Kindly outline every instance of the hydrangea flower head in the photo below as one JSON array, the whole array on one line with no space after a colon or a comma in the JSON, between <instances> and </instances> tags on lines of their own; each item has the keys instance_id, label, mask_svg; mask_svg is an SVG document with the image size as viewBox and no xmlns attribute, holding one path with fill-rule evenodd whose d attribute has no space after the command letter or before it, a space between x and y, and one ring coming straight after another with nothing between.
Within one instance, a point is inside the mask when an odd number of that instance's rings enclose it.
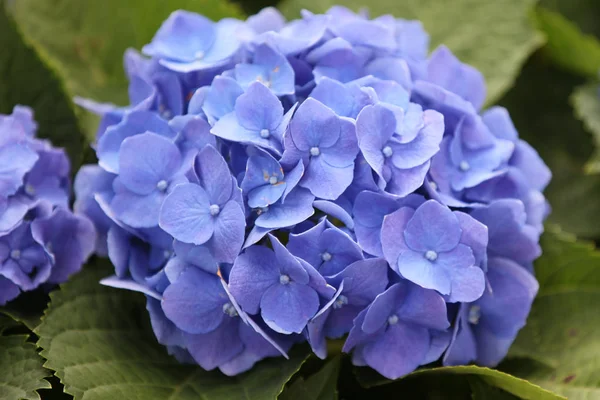
<instances>
[{"instance_id":1,"label":"hydrangea flower head","mask_svg":"<svg viewBox=\"0 0 600 400\"><path fill-rule=\"evenodd\" d=\"M16 106L11 115L0 115L0 306L19 296L21 292L34 290L44 284L58 284L66 281L69 276L79 271L96 246L96 232L92 223L84 216L76 216L68 209L69 201L70 164L64 150L52 147L51 142L34 137L38 126L33 119L33 111L27 107Z\"/></svg>"},{"instance_id":2,"label":"hydrangea flower head","mask_svg":"<svg viewBox=\"0 0 600 400\"><path fill-rule=\"evenodd\" d=\"M272 7L242 21L228 19L214 22L192 12L173 12L143 51L146 57L129 50L125 56L131 104L121 108L78 100L102 116L95 148L100 162L81 169L76 181L76 210L92 218L99 233L95 251L112 259L116 274L103 280L103 284L144 293L156 337L177 359L233 375L246 371L265 357L285 356L293 344L306 340L319 358L327 357L327 339L343 339L355 365L368 365L389 378L397 378L437 359L448 365L476 362L493 366L501 360L525 321L538 287L530 265L540 254L539 239L549 207L542 193L552 175L534 149L520 139L507 111L499 106L482 111L487 89L482 74L459 60L443 45L429 55L429 38L421 23L387 15L373 19L336 5L323 15L303 11L299 20L287 21ZM18 170L15 179L2 182L10 193L25 173ZM35 155L23 150L23 159L35 164Z\"/></svg>"}]
</instances>

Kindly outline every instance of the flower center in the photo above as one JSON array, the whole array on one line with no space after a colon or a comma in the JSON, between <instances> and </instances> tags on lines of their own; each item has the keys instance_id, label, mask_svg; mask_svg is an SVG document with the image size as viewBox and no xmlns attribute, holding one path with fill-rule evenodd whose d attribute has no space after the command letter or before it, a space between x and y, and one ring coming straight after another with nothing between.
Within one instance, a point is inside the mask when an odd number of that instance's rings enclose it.
<instances>
[{"instance_id":1,"label":"flower center","mask_svg":"<svg viewBox=\"0 0 600 400\"><path fill-rule=\"evenodd\" d=\"M27 195L34 196L36 191L35 192L35 188L30 184L26 184L24 189Z\"/></svg>"},{"instance_id":2,"label":"flower center","mask_svg":"<svg viewBox=\"0 0 600 400\"><path fill-rule=\"evenodd\" d=\"M16 260L20 259L21 255L21 251L17 249L13 249L10 254L11 258Z\"/></svg>"},{"instance_id":3,"label":"flower center","mask_svg":"<svg viewBox=\"0 0 600 400\"><path fill-rule=\"evenodd\" d=\"M238 315L238 313L234 306L229 302L228 302L224 304L223 305L223 313L231 317L237 317Z\"/></svg>"},{"instance_id":4,"label":"flower center","mask_svg":"<svg viewBox=\"0 0 600 400\"><path fill-rule=\"evenodd\" d=\"M460 170L464 171L468 171L470 168L470 166L468 162L463 160L463 161L460 162L459 166Z\"/></svg>"},{"instance_id":5,"label":"flower center","mask_svg":"<svg viewBox=\"0 0 600 400\"><path fill-rule=\"evenodd\" d=\"M391 147L389 146L385 146L382 150L383 155L387 158L391 157L393 155L393 151Z\"/></svg>"},{"instance_id":6,"label":"flower center","mask_svg":"<svg viewBox=\"0 0 600 400\"><path fill-rule=\"evenodd\" d=\"M322 261L327 262L331 260L332 259L332 255L328 252L325 252L321 254Z\"/></svg>"},{"instance_id":7,"label":"flower center","mask_svg":"<svg viewBox=\"0 0 600 400\"><path fill-rule=\"evenodd\" d=\"M160 180L157 184L156 186L159 191L164 191L166 190L168 186L168 182L165 180Z\"/></svg>"},{"instance_id":8,"label":"flower center","mask_svg":"<svg viewBox=\"0 0 600 400\"><path fill-rule=\"evenodd\" d=\"M438 258L438 254L434 251L433 250L429 250L425 252L425 258L430 261L434 261Z\"/></svg>"},{"instance_id":9,"label":"flower center","mask_svg":"<svg viewBox=\"0 0 600 400\"><path fill-rule=\"evenodd\" d=\"M269 138L270 134L269 130L267 129L262 129L260 132L260 137L264 139L265 139Z\"/></svg>"},{"instance_id":10,"label":"flower center","mask_svg":"<svg viewBox=\"0 0 600 400\"><path fill-rule=\"evenodd\" d=\"M346 296L342 295L340 295L336 300L333 305L334 310L335 309L339 309L343 307L344 305L348 304L348 300Z\"/></svg>"},{"instance_id":11,"label":"flower center","mask_svg":"<svg viewBox=\"0 0 600 400\"><path fill-rule=\"evenodd\" d=\"M432 190L437 191L438 187L438 186L435 182L431 181L430 182L430 186Z\"/></svg>"},{"instance_id":12,"label":"flower center","mask_svg":"<svg viewBox=\"0 0 600 400\"><path fill-rule=\"evenodd\" d=\"M397 315L395 313L388 318L388 324L390 325L394 325L398 323L399 319Z\"/></svg>"},{"instance_id":13,"label":"flower center","mask_svg":"<svg viewBox=\"0 0 600 400\"><path fill-rule=\"evenodd\" d=\"M310 151L311 156L316 157L320 155L320 151L319 147L312 147L311 146Z\"/></svg>"},{"instance_id":14,"label":"flower center","mask_svg":"<svg viewBox=\"0 0 600 400\"><path fill-rule=\"evenodd\" d=\"M216 216L220 213L220 209L219 205L213 204L214 205L210 205L209 209L212 216Z\"/></svg>"},{"instance_id":15,"label":"flower center","mask_svg":"<svg viewBox=\"0 0 600 400\"><path fill-rule=\"evenodd\" d=\"M480 307L477 305L472 305L469 310L468 317L468 319L469 323L474 324L478 324L479 320L480 320L481 314Z\"/></svg>"},{"instance_id":16,"label":"flower center","mask_svg":"<svg viewBox=\"0 0 600 400\"><path fill-rule=\"evenodd\" d=\"M256 210L258 216L259 214L259 216L264 213L268 212L269 209L268 206L266 207L261 207L257 209Z\"/></svg>"},{"instance_id":17,"label":"flower center","mask_svg":"<svg viewBox=\"0 0 600 400\"><path fill-rule=\"evenodd\" d=\"M269 183L272 185L274 185L278 183L278 178L275 176L271 176L269 179Z\"/></svg>"},{"instance_id":18,"label":"flower center","mask_svg":"<svg viewBox=\"0 0 600 400\"><path fill-rule=\"evenodd\" d=\"M204 51L199 51L195 53L195 58L198 60L204 59L205 55Z\"/></svg>"},{"instance_id":19,"label":"flower center","mask_svg":"<svg viewBox=\"0 0 600 400\"><path fill-rule=\"evenodd\" d=\"M289 283L290 281L290 279L288 275L283 274L281 275L280 276L280 280L279 278L280 284L285 285Z\"/></svg>"}]
</instances>

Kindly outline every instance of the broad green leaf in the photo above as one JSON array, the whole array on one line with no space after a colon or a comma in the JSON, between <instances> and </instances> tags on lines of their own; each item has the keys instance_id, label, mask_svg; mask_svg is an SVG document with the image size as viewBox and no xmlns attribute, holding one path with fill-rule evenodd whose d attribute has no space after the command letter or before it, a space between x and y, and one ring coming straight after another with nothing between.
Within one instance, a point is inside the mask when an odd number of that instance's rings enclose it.
<instances>
[{"instance_id":1,"label":"broad green leaf","mask_svg":"<svg viewBox=\"0 0 600 400\"><path fill-rule=\"evenodd\" d=\"M586 166L587 172L600 173L600 85L594 82L577 88L571 98L573 106L575 111L575 115L582 121L586 129L592 134L596 149Z\"/></svg>"},{"instance_id":2,"label":"broad green leaf","mask_svg":"<svg viewBox=\"0 0 600 400\"><path fill-rule=\"evenodd\" d=\"M0 307L0 312L25 325L28 329L33 331L38 325L49 300L48 294L40 289L33 291L21 293L16 299L10 302L3 307Z\"/></svg>"},{"instance_id":3,"label":"broad green leaf","mask_svg":"<svg viewBox=\"0 0 600 400\"><path fill-rule=\"evenodd\" d=\"M184 9L198 12L212 19L220 19L226 17L241 17L241 11L237 6L223 0L129 0L125 3L120 0L19 0L14 2L15 17L28 37L44 50L58 67L66 79L70 91L75 95L88 97L98 101L107 101L122 105L128 104L127 89L128 85L123 68L123 53L128 48L139 49L151 40L160 25L173 10Z\"/></svg>"},{"instance_id":4,"label":"broad green leaf","mask_svg":"<svg viewBox=\"0 0 600 400\"><path fill-rule=\"evenodd\" d=\"M45 388L50 388L50 384L44 378L50 375L49 371L45 370L42 366L43 361L37 352L34 344L26 342L27 335L9 335L7 336L0 336L0 399L20 400L23 399L32 400L41 398L35 390Z\"/></svg>"},{"instance_id":5,"label":"broad green leaf","mask_svg":"<svg viewBox=\"0 0 600 400\"><path fill-rule=\"evenodd\" d=\"M536 0L498 0L492 1L470 0L382 0L375 2L365 2L361 0L284 0L279 7L288 18L299 18L300 10L304 8L316 12L323 12L333 5L340 4L356 10L366 5L372 15L391 14L399 18L421 20L431 37L432 46L446 44L463 62L471 64L480 70L486 78L488 89L487 104L493 103L510 88L522 65L530 54L542 43L542 38L530 25L527 14Z\"/></svg>"},{"instance_id":6,"label":"broad green leaf","mask_svg":"<svg viewBox=\"0 0 600 400\"><path fill-rule=\"evenodd\" d=\"M544 292L536 299L526 326L519 334L508 355L518 358L506 364L505 369L522 377L567 397L571 400L590 400L600 398L600 337L598 333L600 328L600 289L575 288Z\"/></svg>"},{"instance_id":7,"label":"broad green leaf","mask_svg":"<svg viewBox=\"0 0 600 400\"><path fill-rule=\"evenodd\" d=\"M553 172L553 179L544 193L553 208L548 221L559 225L565 230L583 238L600 238L600 225L598 221L600 208L600 176L588 175L584 174L584 164L589 158L593 150L592 138L584 129L582 123L575 118L568 102L571 93L574 87L585 82L582 78L560 70L553 66L549 60L538 53L528 61L512 90L507 93L500 103L508 108L521 137L529 142L538 152Z\"/></svg>"},{"instance_id":8,"label":"broad green leaf","mask_svg":"<svg viewBox=\"0 0 600 400\"><path fill-rule=\"evenodd\" d=\"M57 74L23 37L12 18L7 12L5 0L0 0L0 113L10 114L14 106L20 104L32 107L35 113L35 118L39 126L37 137L50 139L56 147L65 147L70 157L72 166L75 170L81 162L84 139L78 124L73 106Z\"/></svg>"},{"instance_id":9,"label":"broad green leaf","mask_svg":"<svg viewBox=\"0 0 600 400\"><path fill-rule=\"evenodd\" d=\"M385 380L381 377L377 378L365 368L361 368L357 372L359 380L366 386L398 385L398 393L403 384L417 383L426 394L430 387L428 383L436 382L440 377L449 378L457 383L465 379L472 393L481 393L484 389L480 387L473 391L473 380L480 381L476 384L486 384L491 392L503 391L524 400L556 400L565 398L527 381L497 370L471 365L463 366L428 368L420 369L404 377L394 381ZM448 393L453 393L449 386Z\"/></svg>"},{"instance_id":10,"label":"broad green leaf","mask_svg":"<svg viewBox=\"0 0 600 400\"><path fill-rule=\"evenodd\" d=\"M278 399L282 400L337 400L338 396L337 387L341 356L338 355L332 358L318 371L307 378L299 377L288 386Z\"/></svg>"},{"instance_id":11,"label":"broad green leaf","mask_svg":"<svg viewBox=\"0 0 600 400\"><path fill-rule=\"evenodd\" d=\"M519 400L519 398L503 390L491 386L487 384L482 380L476 377L473 377L468 379L469 384L471 389L471 400Z\"/></svg>"},{"instance_id":12,"label":"broad green leaf","mask_svg":"<svg viewBox=\"0 0 600 400\"><path fill-rule=\"evenodd\" d=\"M547 9L558 12L577 25L584 33L594 35L600 39L600 24L598 24L598 17L600 14L600 3L596 0L540 0L539 4Z\"/></svg>"},{"instance_id":13,"label":"broad green leaf","mask_svg":"<svg viewBox=\"0 0 600 400\"><path fill-rule=\"evenodd\" d=\"M540 293L536 299L526 325L519 334L509 353L510 358L505 363L502 368L565 396L572 400L579 400L600 398L600 363L597 356L600 351L600 315L598 311L600 304L600 254L591 243L576 241L572 235L561 232L551 226L541 239L544 253L536 262L535 268L540 284Z\"/></svg>"},{"instance_id":14,"label":"broad green leaf","mask_svg":"<svg viewBox=\"0 0 600 400\"><path fill-rule=\"evenodd\" d=\"M574 72L590 77L596 77L600 68L600 40L594 36L585 34L573 23L557 12L552 11L542 8L538 8L535 14L535 19L540 30L545 34L547 41L544 49L557 64Z\"/></svg>"},{"instance_id":15,"label":"broad green leaf","mask_svg":"<svg viewBox=\"0 0 600 400\"><path fill-rule=\"evenodd\" d=\"M561 231L557 226L548 226L541 239L543 254L535 262L536 277L540 285L540 293L562 289L577 288L600 288L600 253L596 251L593 243L582 241L577 241L574 235Z\"/></svg>"},{"instance_id":16,"label":"broad green leaf","mask_svg":"<svg viewBox=\"0 0 600 400\"><path fill-rule=\"evenodd\" d=\"M97 281L111 273L110 269L91 264L59 290L51 293L51 303L42 322L35 332L40 338L38 344L43 350L42 354L47 360L46 367L55 371L65 386L65 391L74 395L75 399L96 400L112 399L175 400L197 399L210 400L271 400L277 397L286 383L300 367L307 356L303 351L292 352L289 361L282 358L267 360L256 365L250 372L231 378L216 371L206 372L199 367L179 364L175 359L168 356L165 349L157 343L149 326L143 296L123 290L108 288L99 285Z\"/></svg>"}]
</instances>

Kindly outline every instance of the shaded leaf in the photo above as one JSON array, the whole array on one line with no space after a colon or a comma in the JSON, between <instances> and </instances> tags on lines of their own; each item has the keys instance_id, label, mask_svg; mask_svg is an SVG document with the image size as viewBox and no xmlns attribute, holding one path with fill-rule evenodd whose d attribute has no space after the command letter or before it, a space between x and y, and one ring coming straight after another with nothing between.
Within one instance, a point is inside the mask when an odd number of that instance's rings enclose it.
<instances>
[{"instance_id":1,"label":"shaded leaf","mask_svg":"<svg viewBox=\"0 0 600 400\"><path fill-rule=\"evenodd\" d=\"M307 378L299 377L290 384L278 398L282 400L304 400L308 399L315 400L338 400L337 382L340 369L340 361L341 357L338 355L329 360L320 370Z\"/></svg>"},{"instance_id":2,"label":"shaded leaf","mask_svg":"<svg viewBox=\"0 0 600 400\"><path fill-rule=\"evenodd\" d=\"M497 388L490 386L480 379L475 377L468 379L471 390L471 400L519 400L519 398L507 392Z\"/></svg>"},{"instance_id":3,"label":"shaded leaf","mask_svg":"<svg viewBox=\"0 0 600 400\"><path fill-rule=\"evenodd\" d=\"M27 336L23 335L10 335L6 336L0 336L0 370L2 373L0 376L0 398L5 399L22 399L31 400L40 398L36 390L43 388L49 388L50 384L43 378L51 374L41 366L43 361L36 351L36 348L34 344L26 342Z\"/></svg>"},{"instance_id":4,"label":"shaded leaf","mask_svg":"<svg viewBox=\"0 0 600 400\"><path fill-rule=\"evenodd\" d=\"M594 243L583 241L577 241L574 235L562 231L556 226L548 226L540 241L543 251L542 255L535 262L536 277L540 285L540 293L562 289L577 288L600 288L600 253L596 251Z\"/></svg>"},{"instance_id":5,"label":"shaded leaf","mask_svg":"<svg viewBox=\"0 0 600 400\"><path fill-rule=\"evenodd\" d=\"M575 114L583 123L586 129L592 134L596 149L587 164L586 168L588 172L596 173L600 172L600 86L594 82L577 88L571 98L572 104L575 110Z\"/></svg>"},{"instance_id":6,"label":"shaded leaf","mask_svg":"<svg viewBox=\"0 0 600 400\"><path fill-rule=\"evenodd\" d=\"M88 97L98 101L108 101L123 105L128 103L127 92L128 85L123 67L123 53L128 48L139 49L151 40L162 22L175 10L184 9L201 13L212 19L218 19L226 17L239 17L241 13L238 7L222 0L130 0L125 5L119 0L96 1L92 0L19 0L14 3L15 17L28 37L43 49L48 56L56 63L66 80L70 91L75 95Z\"/></svg>"},{"instance_id":7,"label":"shaded leaf","mask_svg":"<svg viewBox=\"0 0 600 400\"><path fill-rule=\"evenodd\" d=\"M19 104L33 107L35 114L35 118L39 126L37 137L50 139L55 146L63 147L67 150L74 170L78 167L82 159L82 150L84 146L84 139L78 124L72 103L64 88L59 76L23 37L12 18L8 15L5 0L0 1L0 113L10 114L14 106Z\"/></svg>"},{"instance_id":8,"label":"shaded leaf","mask_svg":"<svg viewBox=\"0 0 600 400\"><path fill-rule=\"evenodd\" d=\"M598 333L600 325L600 289L578 288L544 292L536 299L526 326L519 334L508 355L518 358L507 362L502 368L567 397L571 400L587 400L600 398L600 358L600 337ZM538 264L537 269L543 268Z\"/></svg>"},{"instance_id":9,"label":"shaded leaf","mask_svg":"<svg viewBox=\"0 0 600 400\"><path fill-rule=\"evenodd\" d=\"M600 38L600 24L598 24L598 17L600 14L600 3L596 0L540 0L540 5L548 9L559 13L574 23L586 34L590 34Z\"/></svg>"},{"instance_id":10,"label":"shaded leaf","mask_svg":"<svg viewBox=\"0 0 600 400\"><path fill-rule=\"evenodd\" d=\"M65 386L65 391L74 395L76 399L128 399L161 400L168 399L239 400L272 400L281 392L284 385L300 367L307 355L304 351L291 352L290 360L274 359L259 363L250 372L231 378L217 371L207 372L196 366L182 365L168 355L163 347L157 343L149 326L142 296L131 292L100 286L97 281L111 273L110 269L91 264L59 290L51 293L51 303L41 323L36 332L40 338L38 344L43 349L42 354L47 360L46 366L54 370Z\"/></svg>"},{"instance_id":11,"label":"shaded leaf","mask_svg":"<svg viewBox=\"0 0 600 400\"><path fill-rule=\"evenodd\" d=\"M596 77L600 68L600 40L594 36L585 34L573 23L557 12L552 11L542 8L538 8L535 14L538 27L546 36L546 45L544 49L553 59L557 64L574 72L590 77Z\"/></svg>"},{"instance_id":12,"label":"shaded leaf","mask_svg":"<svg viewBox=\"0 0 600 400\"><path fill-rule=\"evenodd\" d=\"M473 378L490 387L490 392L494 388L507 392L521 399L532 400L551 400L562 399L564 398L527 381L497 370L471 365L467 366L462 366L427 368L419 369L408 375L395 381L384 380L380 375L378 379L366 368L362 368L357 371L359 381L365 386L397 385L414 380L419 380L424 387L425 393L428 389L428 384L441 376L448 376L457 381L466 379L472 390ZM482 388L478 386L477 391L481 392ZM452 393L451 388L446 391Z\"/></svg>"},{"instance_id":13,"label":"shaded leaf","mask_svg":"<svg viewBox=\"0 0 600 400\"><path fill-rule=\"evenodd\" d=\"M361 0L285 0L279 5L282 12L289 18L299 18L301 9L305 8L314 12L323 12L333 5L340 4L356 10L366 5L373 16L384 14L391 14L398 18L421 20L431 37L432 48L440 44L445 44L464 62L473 65L481 71L486 78L488 89L487 104L493 103L510 88L522 65L530 54L542 43L542 38L530 25L528 13L535 0L498 0L492 1L470 0L455 0L451 2L444 0L381 0L377 2L366 3Z\"/></svg>"}]
</instances>

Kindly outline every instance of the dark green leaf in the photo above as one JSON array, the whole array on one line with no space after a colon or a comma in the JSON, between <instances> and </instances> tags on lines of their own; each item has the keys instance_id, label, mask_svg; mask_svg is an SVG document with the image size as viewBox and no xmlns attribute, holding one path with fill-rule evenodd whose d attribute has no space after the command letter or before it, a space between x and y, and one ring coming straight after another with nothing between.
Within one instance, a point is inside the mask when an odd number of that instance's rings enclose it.
<instances>
[{"instance_id":1,"label":"dark green leaf","mask_svg":"<svg viewBox=\"0 0 600 400\"><path fill-rule=\"evenodd\" d=\"M41 289L33 291L21 293L17 298L6 305L0 308L0 312L7 315L25 325L29 330L34 330L40 322L41 317L48 303L49 299L48 294Z\"/></svg>"},{"instance_id":2,"label":"dark green leaf","mask_svg":"<svg viewBox=\"0 0 600 400\"><path fill-rule=\"evenodd\" d=\"M522 138L526 140L537 150L553 172L553 179L545 193L552 207L549 222L558 224L566 231L574 233L579 237L594 238L600 237L600 225L597 221L600 210L600 176L584 175L583 165L589 158L593 149L590 135L583 129L583 125L574 116L568 103L569 97L574 87L582 83L583 79L559 70L540 54L536 54L525 66L514 87L502 100L501 104L507 107Z\"/></svg>"},{"instance_id":3,"label":"dark green leaf","mask_svg":"<svg viewBox=\"0 0 600 400\"><path fill-rule=\"evenodd\" d=\"M468 379L469 384L471 389L471 400L519 400L519 398L507 392L497 388L489 385L482 380L476 377L473 377Z\"/></svg>"},{"instance_id":4,"label":"dark green leaf","mask_svg":"<svg viewBox=\"0 0 600 400\"><path fill-rule=\"evenodd\" d=\"M173 10L184 9L198 12L212 19L220 19L226 17L241 17L241 12L238 7L224 0L131 0L124 3L120 0L97 1L93 0L19 0L14 3L14 9L17 21L21 24L28 38L44 49L46 53L56 64L65 77L70 91L76 95L92 98L99 101L108 101L123 105L127 103L127 82L123 68L123 53L128 48L139 49L151 40L160 25Z\"/></svg>"},{"instance_id":5,"label":"dark green leaf","mask_svg":"<svg viewBox=\"0 0 600 400\"><path fill-rule=\"evenodd\" d=\"M259 363L249 372L233 378L227 377L219 372L207 372L198 367L180 364L166 353L165 349L157 343L147 322L147 312L144 306L144 297L127 291L102 287L97 281L111 273L110 269L88 264L84 271L51 295L51 303L41 324L35 331L40 338L38 344L43 349L42 354L47 360L46 366L54 370L65 386L65 391L74 395L76 399L97 400L104 399L182 400L186 399L221 400L272 400L281 392L283 387L301 366L307 354L302 351L292 352L289 361L282 358L269 360Z\"/></svg>"},{"instance_id":6,"label":"dark green leaf","mask_svg":"<svg viewBox=\"0 0 600 400\"><path fill-rule=\"evenodd\" d=\"M600 362L598 356L600 352L600 335L598 335L600 324L600 289L576 288L545 292L539 295L534 304L526 326L519 334L508 355L519 359L507 363L503 368L522 377L567 397L571 400L586 400L600 398ZM538 270L542 267L538 263Z\"/></svg>"},{"instance_id":7,"label":"dark green leaf","mask_svg":"<svg viewBox=\"0 0 600 400\"><path fill-rule=\"evenodd\" d=\"M559 13L542 8L538 8L536 12L536 20L539 28L546 35L547 41L546 46L544 49L557 64L576 73L591 77L596 77L600 68L600 40L594 36L583 34L577 26Z\"/></svg>"},{"instance_id":8,"label":"dark green leaf","mask_svg":"<svg viewBox=\"0 0 600 400\"><path fill-rule=\"evenodd\" d=\"M10 114L14 106L20 104L32 107L35 112L35 118L39 124L38 137L50 139L55 146L63 147L68 151L74 170L78 167L81 161L84 142L71 101L65 90L61 81L55 71L51 69L30 44L25 41L12 18L8 15L4 0L0 1L0 113Z\"/></svg>"},{"instance_id":9,"label":"dark green leaf","mask_svg":"<svg viewBox=\"0 0 600 400\"><path fill-rule=\"evenodd\" d=\"M305 379L300 376L291 384L285 390L279 398L282 400L304 400L308 399L315 400L338 400L337 384L340 367L340 361L341 357L338 355L329 360L319 371Z\"/></svg>"},{"instance_id":10,"label":"dark green leaf","mask_svg":"<svg viewBox=\"0 0 600 400\"><path fill-rule=\"evenodd\" d=\"M600 24L598 24L598 17L600 14L600 3L596 0L541 0L540 5L550 10L558 12L563 15L578 26L584 33L594 35L600 38Z\"/></svg>"},{"instance_id":11,"label":"dark green leaf","mask_svg":"<svg viewBox=\"0 0 600 400\"><path fill-rule=\"evenodd\" d=\"M482 367L472 366L439 367L437 368L423 368L395 381L384 380L380 378L379 380L373 380L374 375L367 375L368 382L361 374L367 369L360 369L358 372L358 378L363 380L363 385L400 385L404 383L409 383L413 380L419 380L420 384L426 386L422 389L426 392L430 388L426 385L442 376L446 376L450 375L454 380L458 381L467 379L470 385L473 379L479 380L492 388L496 388L511 394L521 399L532 400L551 400L562 399L564 398L525 380L516 377L497 370ZM452 389L448 388L448 393L452 393Z\"/></svg>"},{"instance_id":12,"label":"dark green leaf","mask_svg":"<svg viewBox=\"0 0 600 400\"><path fill-rule=\"evenodd\" d=\"M0 399L20 400L21 399L32 400L40 398L36 390L43 388L50 388L49 384L44 378L49 375L49 371L45 370L42 366L42 360L36 351L36 348L34 344L26 342L27 336L21 335L11 335L7 336L0 336L0 372Z\"/></svg>"},{"instance_id":13,"label":"dark green leaf","mask_svg":"<svg viewBox=\"0 0 600 400\"><path fill-rule=\"evenodd\" d=\"M279 7L288 18L299 18L301 8L316 12L322 12L336 4L345 5L355 10L366 5L373 15L391 14L399 18L421 20L431 36L432 47L445 43L463 62L471 64L480 70L486 78L488 89L487 103L491 104L510 88L522 65L527 58L542 42L542 38L529 24L528 13L535 0L498 0L492 1L470 0L456 0L452 1L442 0L383 0L376 2L365 2L361 0L284 0Z\"/></svg>"},{"instance_id":14,"label":"dark green leaf","mask_svg":"<svg viewBox=\"0 0 600 400\"><path fill-rule=\"evenodd\" d=\"M587 171L596 173L600 172L600 86L594 82L577 88L573 94L571 99L575 111L575 115L582 121L586 129L592 134L596 149L586 166Z\"/></svg>"},{"instance_id":15,"label":"dark green leaf","mask_svg":"<svg viewBox=\"0 0 600 400\"><path fill-rule=\"evenodd\" d=\"M593 243L576 240L575 236L564 232L555 226L548 226L541 239L543 254L535 263L536 277L540 285L540 293L562 289L577 288L600 288L600 253L596 251Z\"/></svg>"}]
</instances>

